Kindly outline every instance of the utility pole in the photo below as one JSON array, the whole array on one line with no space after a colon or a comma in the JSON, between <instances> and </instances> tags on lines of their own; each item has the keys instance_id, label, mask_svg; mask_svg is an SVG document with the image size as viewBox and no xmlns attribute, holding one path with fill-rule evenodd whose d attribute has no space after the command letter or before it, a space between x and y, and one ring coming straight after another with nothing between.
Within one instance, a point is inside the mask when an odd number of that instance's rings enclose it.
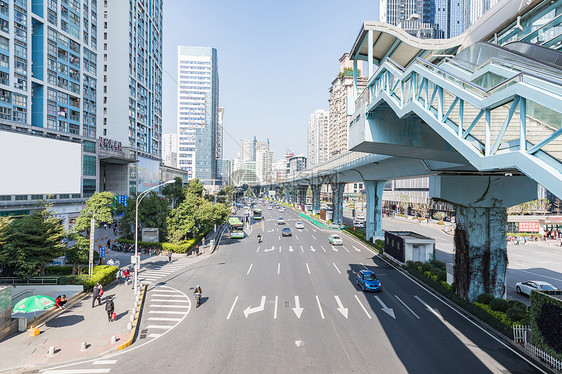
<instances>
[{"instance_id":1,"label":"utility pole","mask_svg":"<svg viewBox=\"0 0 562 374\"><path fill-rule=\"evenodd\" d=\"M89 259L89 263L88 272L89 276L93 276L93 267L94 249L95 227L95 211L93 211L92 214L90 232L90 238Z\"/></svg>"}]
</instances>

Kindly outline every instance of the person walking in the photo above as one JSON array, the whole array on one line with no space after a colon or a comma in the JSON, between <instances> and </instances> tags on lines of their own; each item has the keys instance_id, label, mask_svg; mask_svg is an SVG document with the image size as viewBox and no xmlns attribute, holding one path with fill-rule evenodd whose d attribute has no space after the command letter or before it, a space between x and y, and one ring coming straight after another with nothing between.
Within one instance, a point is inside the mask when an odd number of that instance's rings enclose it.
<instances>
[{"instance_id":1,"label":"person walking","mask_svg":"<svg viewBox=\"0 0 562 374\"><path fill-rule=\"evenodd\" d=\"M94 286L93 290L92 301L92 308L94 308L96 299L98 302L98 306L101 305L101 294L103 294L103 290L99 282Z\"/></svg>"},{"instance_id":2,"label":"person walking","mask_svg":"<svg viewBox=\"0 0 562 374\"><path fill-rule=\"evenodd\" d=\"M109 323L110 321L111 323L114 319L114 314L115 306L113 301L112 296L108 296L108 297L105 303L105 309L107 313Z\"/></svg>"},{"instance_id":3,"label":"person walking","mask_svg":"<svg viewBox=\"0 0 562 374\"><path fill-rule=\"evenodd\" d=\"M170 249L168 252L168 257L170 263L172 260L172 252Z\"/></svg>"}]
</instances>

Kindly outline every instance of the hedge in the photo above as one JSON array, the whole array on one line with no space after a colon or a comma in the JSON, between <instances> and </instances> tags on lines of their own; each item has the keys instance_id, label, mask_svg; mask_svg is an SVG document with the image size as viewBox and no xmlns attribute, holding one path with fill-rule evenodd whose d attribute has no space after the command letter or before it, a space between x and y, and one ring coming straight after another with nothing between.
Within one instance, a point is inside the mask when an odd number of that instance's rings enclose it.
<instances>
[{"instance_id":1,"label":"hedge","mask_svg":"<svg viewBox=\"0 0 562 374\"><path fill-rule=\"evenodd\" d=\"M115 266L104 265L94 266L93 273L91 278L87 275L83 274L79 275L67 275L58 277L58 284L63 285L68 284L79 285L83 285L84 291L88 292L92 290L96 283L99 282L103 286L107 285L117 277L115 275L119 267Z\"/></svg>"},{"instance_id":2,"label":"hedge","mask_svg":"<svg viewBox=\"0 0 562 374\"><path fill-rule=\"evenodd\" d=\"M511 329L513 325L513 321L507 317L506 313L496 310L492 309L491 305L483 304L477 303L479 302L474 302L474 304L485 311L507 327ZM498 300L503 300L501 299L494 299L490 304L495 301Z\"/></svg>"},{"instance_id":3,"label":"hedge","mask_svg":"<svg viewBox=\"0 0 562 374\"><path fill-rule=\"evenodd\" d=\"M530 299L531 303L530 310L530 320L532 332L532 336L531 343L545 351L557 359L562 361L562 301L543 293L532 291Z\"/></svg>"},{"instance_id":4,"label":"hedge","mask_svg":"<svg viewBox=\"0 0 562 374\"><path fill-rule=\"evenodd\" d=\"M176 245L176 244L164 242L145 242L139 241L138 244L139 247L153 247L161 249L167 251L171 251L175 253L187 253L208 234L212 230L209 228L200 233L194 238L187 240L183 241ZM125 244L134 244L134 240L120 238L115 241Z\"/></svg>"}]
</instances>

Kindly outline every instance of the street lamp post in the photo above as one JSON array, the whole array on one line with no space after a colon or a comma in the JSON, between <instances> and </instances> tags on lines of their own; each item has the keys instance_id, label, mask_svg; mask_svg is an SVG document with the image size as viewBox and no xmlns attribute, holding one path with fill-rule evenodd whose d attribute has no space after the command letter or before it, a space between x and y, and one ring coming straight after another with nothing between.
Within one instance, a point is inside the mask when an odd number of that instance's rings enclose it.
<instances>
[{"instance_id":1,"label":"street lamp post","mask_svg":"<svg viewBox=\"0 0 562 374\"><path fill-rule=\"evenodd\" d=\"M135 245L134 260L135 258L134 265L134 285L135 293L139 292L138 291L138 208L140 203L146 194L151 191L155 189L168 184L175 183L175 180L170 180L163 183L148 189L139 194L136 199L135 225Z\"/></svg>"}]
</instances>

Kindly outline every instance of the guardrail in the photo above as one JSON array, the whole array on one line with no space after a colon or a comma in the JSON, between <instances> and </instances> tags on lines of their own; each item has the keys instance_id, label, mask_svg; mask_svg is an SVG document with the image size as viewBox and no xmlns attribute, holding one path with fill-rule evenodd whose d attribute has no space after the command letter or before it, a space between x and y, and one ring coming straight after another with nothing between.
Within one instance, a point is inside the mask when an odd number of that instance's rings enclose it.
<instances>
[{"instance_id":1,"label":"guardrail","mask_svg":"<svg viewBox=\"0 0 562 374\"><path fill-rule=\"evenodd\" d=\"M13 285L18 284L54 284L54 285L58 284L58 277L34 277L27 280L23 280L17 277L0 277L0 284L9 284Z\"/></svg>"},{"instance_id":2,"label":"guardrail","mask_svg":"<svg viewBox=\"0 0 562 374\"><path fill-rule=\"evenodd\" d=\"M12 297L11 301L12 305L12 309L14 307L16 303L25 298L33 295L33 290L29 290L29 289L21 292Z\"/></svg>"}]
</instances>

